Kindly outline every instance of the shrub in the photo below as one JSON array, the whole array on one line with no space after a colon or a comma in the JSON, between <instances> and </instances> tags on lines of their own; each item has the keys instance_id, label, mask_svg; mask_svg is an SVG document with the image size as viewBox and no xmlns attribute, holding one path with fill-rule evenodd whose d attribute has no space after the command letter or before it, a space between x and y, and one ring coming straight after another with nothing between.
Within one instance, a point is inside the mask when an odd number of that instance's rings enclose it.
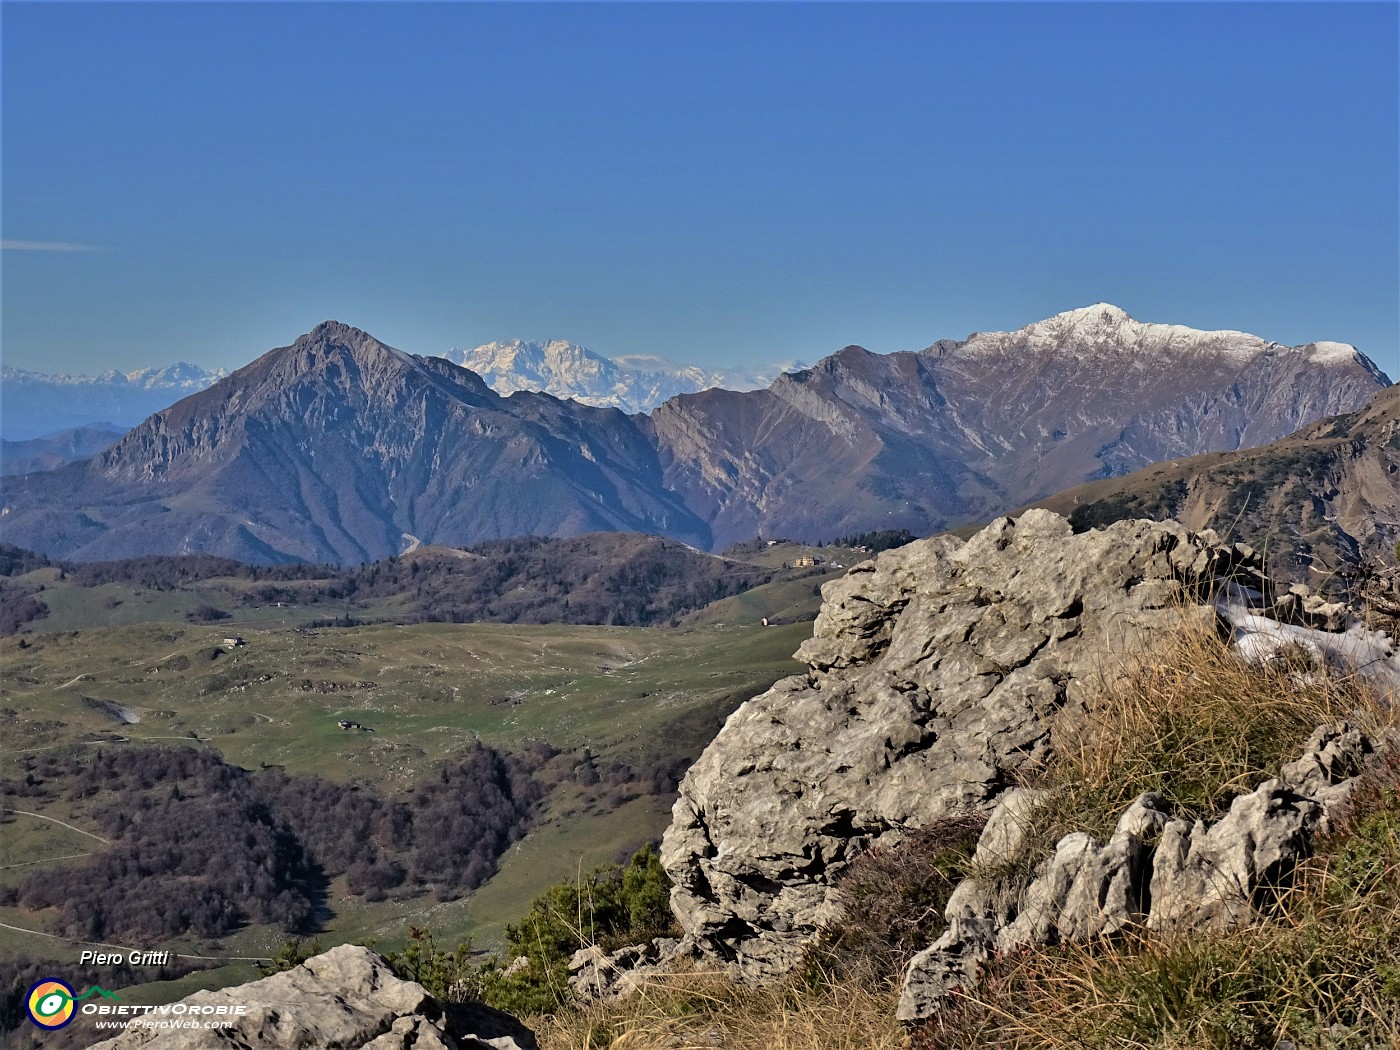
<instances>
[{"instance_id":1,"label":"shrub","mask_svg":"<svg viewBox=\"0 0 1400 1050\"><path fill-rule=\"evenodd\" d=\"M258 964L258 969L263 977L293 969L323 951L320 939L316 938L306 941L296 937L287 939L273 956L265 963Z\"/></svg>"},{"instance_id":2,"label":"shrub","mask_svg":"<svg viewBox=\"0 0 1400 1050\"><path fill-rule=\"evenodd\" d=\"M433 934L425 928L409 926L409 944L402 951L386 953L385 960L400 979L418 982L431 995L443 1002L465 1002L482 999L481 970L472 963L471 941L460 942L450 951L437 945Z\"/></svg>"},{"instance_id":3,"label":"shrub","mask_svg":"<svg viewBox=\"0 0 1400 1050\"><path fill-rule=\"evenodd\" d=\"M185 619L189 622L195 624L207 624L229 619L231 614L210 604L201 604L185 614Z\"/></svg>"},{"instance_id":4,"label":"shrub","mask_svg":"<svg viewBox=\"0 0 1400 1050\"><path fill-rule=\"evenodd\" d=\"M894 846L873 849L856 858L836 881L836 895L842 917L828 926L806 959L807 980L826 982L834 975L845 978L863 975L880 980L898 977L911 957L930 943L944 930L943 913L950 893L968 872L971 855L985 820L981 815L949 818L913 832Z\"/></svg>"},{"instance_id":5,"label":"shrub","mask_svg":"<svg viewBox=\"0 0 1400 1050\"><path fill-rule=\"evenodd\" d=\"M508 956L529 960L524 969L508 974L498 959L482 968L482 993L488 1004L517 1013L543 1013L557 1008L572 999L568 981L568 961L577 950L594 945L610 951L623 946L677 933L669 905L670 882L653 847L647 844L630 858L626 865L605 865L574 881L557 884L535 899L521 922L507 926Z\"/></svg>"}]
</instances>

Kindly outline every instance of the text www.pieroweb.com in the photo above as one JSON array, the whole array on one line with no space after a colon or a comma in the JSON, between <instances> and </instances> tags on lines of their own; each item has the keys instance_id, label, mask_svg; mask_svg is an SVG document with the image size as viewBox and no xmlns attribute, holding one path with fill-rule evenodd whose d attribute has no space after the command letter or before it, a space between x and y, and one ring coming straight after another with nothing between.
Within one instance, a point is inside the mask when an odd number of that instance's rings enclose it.
<instances>
[{"instance_id":1,"label":"text www.pieroweb.com","mask_svg":"<svg viewBox=\"0 0 1400 1050\"><path fill-rule=\"evenodd\" d=\"M84 1014L95 1015L94 1028L104 1030L138 1028L162 1030L211 1030L232 1027L235 1018L246 1014L247 1007L243 1005L209 1005L177 1003L168 1005L106 1004L87 1004L81 1009Z\"/></svg>"}]
</instances>

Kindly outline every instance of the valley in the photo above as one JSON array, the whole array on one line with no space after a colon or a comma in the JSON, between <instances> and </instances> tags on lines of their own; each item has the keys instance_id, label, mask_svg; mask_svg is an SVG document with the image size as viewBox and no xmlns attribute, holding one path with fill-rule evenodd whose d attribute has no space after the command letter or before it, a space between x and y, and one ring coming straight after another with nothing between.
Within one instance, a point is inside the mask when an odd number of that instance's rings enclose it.
<instances>
[{"instance_id":1,"label":"valley","mask_svg":"<svg viewBox=\"0 0 1400 1050\"><path fill-rule=\"evenodd\" d=\"M386 947L402 942L409 926L429 923L445 937L472 937L485 948L499 943L500 931L544 888L657 838L667 822L675 779L740 702L798 668L789 655L810 629L806 623L780 627L743 626L664 629L431 624L347 629L244 628L245 646L227 651L221 629L150 624L38 636L21 649L13 638L0 649L0 715L5 723L5 777L47 753L98 752L149 745L205 749L246 770L274 767L339 783L355 783L387 796L399 795L477 742L520 753L542 742L559 751L560 782L550 787L531 831L501 858L498 874L473 895L448 902L419 897L369 903L333 882L327 916L313 932L328 943L372 939ZM46 866L72 864L103 835L89 814L105 799L63 800L36 806L6 798L3 806L38 815L6 814L0 825L1 887ZM178 939L142 946L201 956L250 958L201 981L243 979L288 936L281 929L251 926L215 941ZM0 948L8 956L37 953L36 937L20 930L44 930L47 917L10 905L0 909ZM65 961L77 948L48 953ZM344 731L342 719L365 727Z\"/></svg>"},{"instance_id":2,"label":"valley","mask_svg":"<svg viewBox=\"0 0 1400 1050\"><path fill-rule=\"evenodd\" d=\"M255 568L213 558L150 558L118 563L54 564L12 548L4 552L6 601L30 593L49 610L0 644L0 962L44 958L69 971L87 942L175 954L168 980L138 969L121 977L123 1000L163 1002L198 987L248 981L289 936L403 948L411 928L429 927L445 942L468 939L481 950L500 949L504 932L544 890L659 839L669 820L676 782L735 707L801 666L791 659L820 603L819 587L868 554L854 548L757 541L719 559L652 537L605 534L571 541L515 541L471 552L426 546L389 562L349 570L312 566ZM522 835L489 864L487 881L475 889L403 884L375 892L325 852L341 833L317 824L339 818L288 815L329 870L313 922L293 927L253 920L218 935L139 936L81 932L60 910L25 906L36 880L62 879L119 847L109 825L124 806L162 804L163 792L182 792L186 808L207 794L196 779L157 775L154 795L98 780L94 792L75 796L70 766L178 752L221 762L259 792L285 777L302 778L333 806L339 790L402 807L479 745L524 762L538 797ZM657 626L511 622L556 606L550 595L571 595L575 615L613 617L625 610L665 606ZM443 618L479 619L491 608L506 622L418 622L434 608ZM611 604L588 606L590 592Z\"/></svg>"}]
</instances>

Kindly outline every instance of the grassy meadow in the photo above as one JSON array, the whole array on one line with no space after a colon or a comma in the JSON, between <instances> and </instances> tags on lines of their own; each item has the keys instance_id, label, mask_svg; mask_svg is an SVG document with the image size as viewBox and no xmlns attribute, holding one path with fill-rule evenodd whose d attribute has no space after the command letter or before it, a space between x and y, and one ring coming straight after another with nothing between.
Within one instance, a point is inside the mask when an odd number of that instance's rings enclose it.
<instances>
[{"instance_id":1,"label":"grassy meadow","mask_svg":"<svg viewBox=\"0 0 1400 1050\"><path fill-rule=\"evenodd\" d=\"M22 758L49 749L125 747L144 743L214 749L227 762L250 769L274 766L398 794L477 741L512 751L542 740L561 750L636 765L699 752L738 703L799 668L790 655L811 630L810 623L663 628L429 624L310 629L249 618L235 625L193 626L177 619L202 596L179 591L145 597L110 586L88 589L49 587L44 593L55 615L35 628L107 617L112 625L32 632L0 642L0 770L13 777ZM470 897L444 903L425 896L368 903L333 881L321 942L372 941L387 949L404 943L409 925L430 925L444 939L470 938L483 948L499 945L505 923L518 919L537 893L659 837L669 820L669 800L655 795L609 800L565 782L547 795L534 828L501 858L497 875ZM0 885L14 885L37 868L68 863L101 846L102 828L86 817L87 801L25 804L0 815ZM254 958L270 955L286 936L274 927L251 926L216 941L192 939L132 946L228 959L224 967L129 991L131 1001L167 1001L194 988L255 978ZM44 919L11 906L0 910L0 957L76 959L79 945L40 936ZM154 621L122 623L143 606ZM223 639L240 634L246 644L229 648ZM342 730L339 720L354 721L365 729Z\"/></svg>"}]
</instances>

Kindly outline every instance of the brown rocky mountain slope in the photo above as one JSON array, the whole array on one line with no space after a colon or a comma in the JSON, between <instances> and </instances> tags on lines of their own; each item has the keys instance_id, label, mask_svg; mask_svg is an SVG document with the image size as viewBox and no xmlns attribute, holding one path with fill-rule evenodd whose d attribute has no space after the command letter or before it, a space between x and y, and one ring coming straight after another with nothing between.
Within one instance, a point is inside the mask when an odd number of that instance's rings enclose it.
<instances>
[{"instance_id":1,"label":"brown rocky mountain slope","mask_svg":"<svg viewBox=\"0 0 1400 1050\"><path fill-rule=\"evenodd\" d=\"M1087 480L1120 475L1161 460L1210 451L1238 449L1273 441L1322 416L1357 409L1389 380L1353 347L1327 342L1288 348L1237 331L1202 332L1180 326L1139 323L1114 306L1100 304L1060 314L1011 333L976 333L963 342L940 342L918 353L875 354L849 346L806 371L782 376L766 390L743 393L716 390L673 398L651 414L667 482L710 524L718 546L762 532L808 539L869 527L906 528L919 535L988 517Z\"/></svg>"},{"instance_id":2,"label":"brown rocky mountain slope","mask_svg":"<svg viewBox=\"0 0 1400 1050\"><path fill-rule=\"evenodd\" d=\"M1317 586L1336 572L1345 577L1368 559L1394 560L1395 545L1400 539L1400 387L1384 390L1362 409L1316 422L1283 439L1257 448L1185 458L1150 467L1127 476L1083 485L1040 501L1038 505L1067 515L1079 529L1130 517L1175 518L1194 530L1208 528L1256 546L1267 558L1271 572L1282 578L1303 579Z\"/></svg>"},{"instance_id":3,"label":"brown rocky mountain slope","mask_svg":"<svg viewBox=\"0 0 1400 1050\"><path fill-rule=\"evenodd\" d=\"M368 562L425 542L461 546L516 534L571 536L602 529L654 533L713 551L760 533L812 541L876 528L927 533L990 516L1095 477L1111 477L1171 457L1266 443L1320 417L1359 408L1389 380L1355 348L1330 342L1287 348L1245 334L1138 323L1116 308L1099 303L1007 333L980 334L913 353L878 355L852 346L759 392L708 391L674 398L646 417L526 392L500 397L473 373L438 358L410 357L349 326L332 321L147 420L103 455L47 474L8 479L0 519L4 541L59 557L88 561L156 553L213 553L250 561Z\"/></svg>"},{"instance_id":4,"label":"brown rocky mountain slope","mask_svg":"<svg viewBox=\"0 0 1400 1050\"><path fill-rule=\"evenodd\" d=\"M4 531L12 542L82 561L165 553L213 553L253 562L309 561L364 562L398 553L418 540L456 546L512 535L576 535L596 531L656 532L706 547L709 530L663 487L656 454L627 416L527 392L501 398L473 373L436 358L414 358L348 326L328 321L287 347L270 352L222 381L156 414L99 457L55 472L16 479L7 486Z\"/></svg>"}]
</instances>

